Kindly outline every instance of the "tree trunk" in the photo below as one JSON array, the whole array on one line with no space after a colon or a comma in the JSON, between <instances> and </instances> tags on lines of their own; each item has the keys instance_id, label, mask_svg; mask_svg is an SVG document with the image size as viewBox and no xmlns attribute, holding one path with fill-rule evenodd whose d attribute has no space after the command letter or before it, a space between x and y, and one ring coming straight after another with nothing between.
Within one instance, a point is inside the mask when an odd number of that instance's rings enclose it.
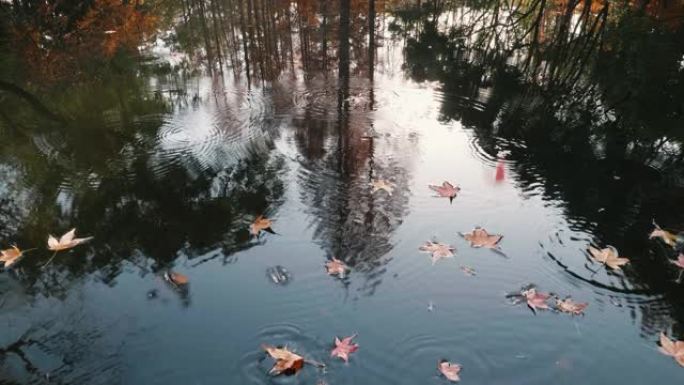
<instances>
[{"instance_id":1,"label":"tree trunk","mask_svg":"<svg viewBox=\"0 0 684 385\"><path fill-rule=\"evenodd\" d=\"M374 77L374 71L375 49L375 20L376 16L375 7L375 0L369 0L369 38L368 57L369 55L369 79L372 81Z\"/></svg>"},{"instance_id":2,"label":"tree trunk","mask_svg":"<svg viewBox=\"0 0 684 385\"><path fill-rule=\"evenodd\" d=\"M241 0L238 0L239 14L240 22L240 26L242 38L243 47L245 64L246 71L246 75L248 82L248 87L251 83L250 70L249 52L248 43L249 39L247 27L245 23L244 9Z\"/></svg>"}]
</instances>

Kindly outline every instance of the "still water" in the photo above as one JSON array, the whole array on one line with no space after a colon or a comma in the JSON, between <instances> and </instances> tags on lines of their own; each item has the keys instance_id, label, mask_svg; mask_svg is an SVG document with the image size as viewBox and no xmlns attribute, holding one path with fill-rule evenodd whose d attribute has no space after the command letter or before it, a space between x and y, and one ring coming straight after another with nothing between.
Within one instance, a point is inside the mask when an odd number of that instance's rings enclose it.
<instances>
[{"instance_id":1,"label":"still water","mask_svg":"<svg viewBox=\"0 0 684 385\"><path fill-rule=\"evenodd\" d=\"M207 70L197 57L178 51L171 37L144 48L147 59L132 73L109 74L96 84L77 82L36 94L60 119L49 116L7 93L2 101L0 172L1 247L35 248L13 269L0 273L0 379L7 384L344 384L447 384L435 367L441 358L460 363L464 384L676 384L684 380L684 370L657 350L659 332L684 340L684 284L677 283L676 251L658 240L648 240L653 220L674 232L684 229L681 141L684 105L684 37L680 25L660 16L657 9L635 10L627 6L610 13L599 5L565 14L542 1L526 6L534 23L517 26L513 12L494 2L471 7L468 2L430 2L420 5L380 8L369 47L367 11L315 8L309 28L273 29L272 45L282 48L275 59L255 46L271 39L253 41L250 73L223 62L223 72ZM505 297L527 285L590 304L583 316L532 310ZM308 365L294 377L269 377L270 364L260 347L262 343L285 346L327 366L324 370ZM588 258L588 245L614 245L631 263L613 272ZM72 228L93 241L55 256L45 249L48 234L60 235ZM458 234L479 226L503 236L500 251L472 247ZM334 337L356 334L360 348L347 363L330 357ZM452 244L456 256L434 262L418 248L428 240ZM273 219L273 233L250 237L249 225L259 214ZM352 268L344 279L326 275L324 264L335 256ZM462 190L451 203L427 187L447 180ZM191 283L182 291L162 279L169 270L186 275ZM394 191L373 191L372 181L388 180ZM275 283L271 277L275 267L287 271L287 282ZM462 266L472 267L477 275L463 274Z\"/></svg>"}]
</instances>

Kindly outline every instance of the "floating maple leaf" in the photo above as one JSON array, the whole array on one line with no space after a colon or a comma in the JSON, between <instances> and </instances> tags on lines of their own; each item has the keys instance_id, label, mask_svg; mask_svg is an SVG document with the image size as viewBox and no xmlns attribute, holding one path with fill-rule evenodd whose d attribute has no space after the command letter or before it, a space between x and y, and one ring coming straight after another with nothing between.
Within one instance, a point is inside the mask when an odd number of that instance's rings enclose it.
<instances>
[{"instance_id":1,"label":"floating maple leaf","mask_svg":"<svg viewBox=\"0 0 684 385\"><path fill-rule=\"evenodd\" d=\"M419 250L425 252L432 254L432 261L433 265L440 259L445 258L449 258L454 256L453 252L455 249L449 245L441 243L434 242L428 241L424 245L420 246Z\"/></svg>"},{"instance_id":2,"label":"floating maple leaf","mask_svg":"<svg viewBox=\"0 0 684 385\"><path fill-rule=\"evenodd\" d=\"M661 332L660 337L660 346L659 350L665 355L673 357L680 365L684 367L684 341L678 341L670 340L665 334Z\"/></svg>"},{"instance_id":3,"label":"floating maple leaf","mask_svg":"<svg viewBox=\"0 0 684 385\"><path fill-rule=\"evenodd\" d=\"M684 254L679 254L677 260L671 261L670 262L681 269L684 269Z\"/></svg>"},{"instance_id":4,"label":"floating maple leaf","mask_svg":"<svg viewBox=\"0 0 684 385\"><path fill-rule=\"evenodd\" d=\"M557 299L556 302L556 309L559 311L576 315L581 315L588 306L588 303L580 303L574 302L571 298L567 298L563 300Z\"/></svg>"},{"instance_id":5,"label":"floating maple leaf","mask_svg":"<svg viewBox=\"0 0 684 385\"><path fill-rule=\"evenodd\" d=\"M53 255L50 258L43 266L43 268L47 267L55 257L59 251L70 249L81 244L86 242L92 239L92 237L80 238L75 238L76 229L74 228L68 232L63 235L59 240L53 236L49 234L48 241L48 249L54 251Z\"/></svg>"},{"instance_id":6,"label":"floating maple leaf","mask_svg":"<svg viewBox=\"0 0 684 385\"><path fill-rule=\"evenodd\" d=\"M459 374L462 368L459 364L449 362L445 360L438 361L438 369L449 381L456 382L460 380Z\"/></svg>"},{"instance_id":7,"label":"floating maple leaf","mask_svg":"<svg viewBox=\"0 0 684 385\"><path fill-rule=\"evenodd\" d=\"M384 190L385 191L391 196L394 188L394 184L393 184L388 181L383 179L378 180L373 181L369 184L372 186L372 193L374 193L380 190Z\"/></svg>"},{"instance_id":8,"label":"floating maple leaf","mask_svg":"<svg viewBox=\"0 0 684 385\"><path fill-rule=\"evenodd\" d=\"M0 251L0 261L4 262L4 268L11 268L15 264L19 262L24 256L24 252L20 250L17 246L13 246L9 249Z\"/></svg>"},{"instance_id":9,"label":"floating maple leaf","mask_svg":"<svg viewBox=\"0 0 684 385\"><path fill-rule=\"evenodd\" d=\"M262 348L276 361L274 365L270 370L268 374L277 375L284 373L289 374L294 374L304 367L304 358L288 350L287 347L277 347L266 345L262 345Z\"/></svg>"},{"instance_id":10,"label":"floating maple leaf","mask_svg":"<svg viewBox=\"0 0 684 385\"><path fill-rule=\"evenodd\" d=\"M465 238L465 240L470 242L471 247L481 248L479 247L492 248L498 248L499 241L500 242L504 236L496 234L490 234L484 229L480 227L476 227L472 232L468 233L464 233L460 234Z\"/></svg>"},{"instance_id":11,"label":"floating maple leaf","mask_svg":"<svg viewBox=\"0 0 684 385\"><path fill-rule=\"evenodd\" d=\"M261 215L260 214L250 226L249 230L251 235L257 236L263 231L272 232L271 227L273 222L269 219L266 218Z\"/></svg>"},{"instance_id":12,"label":"floating maple leaf","mask_svg":"<svg viewBox=\"0 0 684 385\"><path fill-rule=\"evenodd\" d=\"M526 300L528 305L535 313L537 309L545 310L543 309L549 309L547 302L552 295L544 293L537 292L536 288L530 288L522 293Z\"/></svg>"},{"instance_id":13,"label":"floating maple leaf","mask_svg":"<svg viewBox=\"0 0 684 385\"><path fill-rule=\"evenodd\" d=\"M429 185L429 188L436 192L440 197L448 197L451 203L460 191L460 187L456 186L456 187L447 181L444 181L441 186L437 185Z\"/></svg>"},{"instance_id":14,"label":"floating maple leaf","mask_svg":"<svg viewBox=\"0 0 684 385\"><path fill-rule=\"evenodd\" d=\"M349 268L344 262L338 259L333 257L332 260L326 262L325 266L326 270L329 275L337 275L341 278L344 278L346 272Z\"/></svg>"},{"instance_id":15,"label":"floating maple leaf","mask_svg":"<svg viewBox=\"0 0 684 385\"><path fill-rule=\"evenodd\" d=\"M75 238L76 229L74 228L65 234L58 240L53 236L49 234L48 241L48 249L56 252L59 251L70 249L92 239L92 237L80 238Z\"/></svg>"},{"instance_id":16,"label":"floating maple leaf","mask_svg":"<svg viewBox=\"0 0 684 385\"><path fill-rule=\"evenodd\" d=\"M659 238L663 240L666 244L672 247L676 247L679 240L677 235L663 229L654 221L653 224L655 228L649 235L649 239Z\"/></svg>"},{"instance_id":17,"label":"floating maple leaf","mask_svg":"<svg viewBox=\"0 0 684 385\"><path fill-rule=\"evenodd\" d=\"M352 342L353 338L355 338L356 334L349 337L346 337L341 340L337 337L335 337L335 348L331 352L331 356L335 356L340 358L347 362L348 362L350 354L358 350L358 345Z\"/></svg>"},{"instance_id":18,"label":"floating maple leaf","mask_svg":"<svg viewBox=\"0 0 684 385\"><path fill-rule=\"evenodd\" d=\"M620 270L620 266L622 266L629 263L629 259L619 257L617 249L613 246L609 246L603 249L599 249L589 246L589 251L591 255L596 261L605 265L615 270Z\"/></svg>"},{"instance_id":19,"label":"floating maple leaf","mask_svg":"<svg viewBox=\"0 0 684 385\"><path fill-rule=\"evenodd\" d=\"M470 276L474 276L476 275L476 271L472 268L467 266L461 266L460 268L466 275Z\"/></svg>"},{"instance_id":20,"label":"floating maple leaf","mask_svg":"<svg viewBox=\"0 0 684 385\"><path fill-rule=\"evenodd\" d=\"M182 286L186 285L190 282L189 281L188 277L182 274L170 271L164 274L164 279L170 283L177 286Z\"/></svg>"}]
</instances>

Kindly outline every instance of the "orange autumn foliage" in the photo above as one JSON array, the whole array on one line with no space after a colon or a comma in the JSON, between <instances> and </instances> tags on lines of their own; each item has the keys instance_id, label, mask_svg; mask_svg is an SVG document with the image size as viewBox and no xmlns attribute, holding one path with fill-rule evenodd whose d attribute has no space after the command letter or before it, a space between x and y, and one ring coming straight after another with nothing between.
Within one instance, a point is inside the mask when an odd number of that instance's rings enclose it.
<instances>
[{"instance_id":1,"label":"orange autumn foliage","mask_svg":"<svg viewBox=\"0 0 684 385\"><path fill-rule=\"evenodd\" d=\"M131 2L125 2L121 0L95 0L84 13L74 19L64 15L58 8L59 2L46 2L41 4L32 12L31 17L19 19L10 28L15 49L23 60L31 75L38 75L44 80L58 80L68 75L78 74L80 65L90 60L108 60L120 50L134 52L143 41L154 33L157 25L157 18L149 7Z\"/></svg>"}]
</instances>

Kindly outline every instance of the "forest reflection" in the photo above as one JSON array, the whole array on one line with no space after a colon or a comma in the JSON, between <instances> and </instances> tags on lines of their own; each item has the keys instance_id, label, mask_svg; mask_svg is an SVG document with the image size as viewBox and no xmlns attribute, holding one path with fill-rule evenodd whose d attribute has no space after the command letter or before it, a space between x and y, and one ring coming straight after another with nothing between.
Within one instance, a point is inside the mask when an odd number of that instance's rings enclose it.
<instances>
[{"instance_id":1,"label":"forest reflection","mask_svg":"<svg viewBox=\"0 0 684 385\"><path fill-rule=\"evenodd\" d=\"M680 211L669 209L680 201L684 191L682 139L684 80L681 61L684 56L684 33L681 24L684 8L680 3L653 1L634 2L584 1L552 2L541 0L529 2L430 2L397 12L388 28L405 39L405 72L417 81L438 81L445 93L441 114L442 121L459 121L474 131L479 145L490 157L508 160L515 170L517 182L523 192L541 187L546 200L561 203L572 225L577 230L591 228L596 238L609 244L623 240L623 249L634 255L653 255L635 262L636 270L628 279L635 285L664 293L672 307L675 319L683 319L682 288L656 271L667 268L668 250L653 250L644 237L655 217L678 229L684 228L684 217ZM667 325L670 320L659 303L642 303L643 329L650 330Z\"/></svg>"},{"instance_id":2,"label":"forest reflection","mask_svg":"<svg viewBox=\"0 0 684 385\"><path fill-rule=\"evenodd\" d=\"M17 307L45 298L68 302L70 291L88 278L114 287L131 272L161 278L166 271L228 264L235 271L242 251L257 250L271 239L251 237L247 227L259 214L276 219L274 231L286 234L289 223L277 219L302 208L302 234L287 234L293 249L312 242L321 277L326 258L337 257L353 268L353 275L339 284L367 296L374 295L388 274L401 226L421 197L411 198L424 127L419 117L401 118L433 103L440 124L460 123L484 162L504 162L520 203L539 190L543 207L559 208L570 232L583 233L599 244L615 244L634 261L623 275L606 275L607 283L553 255L539 243L553 270L627 308L645 335L670 328L681 335L684 312L683 287L671 278L670 250L646 239L654 219L666 229L683 230L684 158L682 128L684 124L684 4L675 1L515 0L294 0L91 0L82 2L16 0L0 2L0 136L4 145L0 157L0 246L44 247L47 235L77 227L80 235L94 236L94 241L59 256L46 268L41 268L50 255L38 250L0 278L0 286L13 288L2 298ZM71 324L54 326L50 313L43 327L59 337L46 343L61 355ZM21 355L33 336L0 348L2 356ZM373 192L372 182L386 179L395 190ZM191 306L192 291L175 291L182 306ZM20 356L30 373L40 373L32 358ZM71 337L86 346L93 337L77 332ZM519 218L522 233L528 219Z\"/></svg>"}]
</instances>

